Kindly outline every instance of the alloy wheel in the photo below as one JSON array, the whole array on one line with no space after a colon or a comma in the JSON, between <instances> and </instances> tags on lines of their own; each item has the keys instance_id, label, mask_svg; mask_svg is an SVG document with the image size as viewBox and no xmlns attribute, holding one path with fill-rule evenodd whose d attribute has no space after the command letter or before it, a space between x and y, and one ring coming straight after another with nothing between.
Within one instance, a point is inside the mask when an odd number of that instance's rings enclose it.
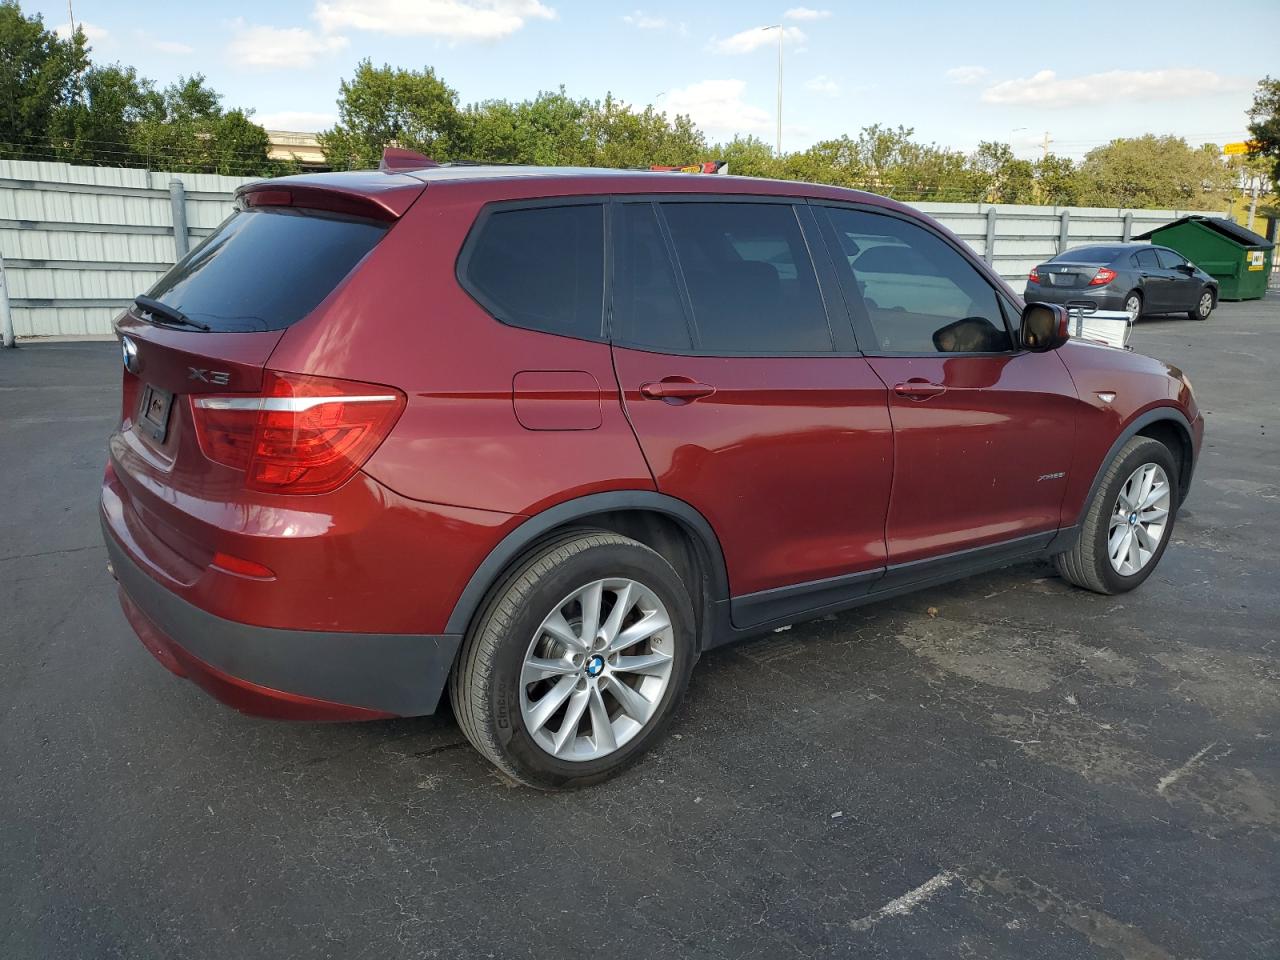
<instances>
[{"instance_id":1,"label":"alloy wheel","mask_svg":"<svg viewBox=\"0 0 1280 960\"><path fill-rule=\"evenodd\" d=\"M1113 569L1122 576L1134 576L1147 565L1160 547L1169 521L1169 510L1171 503L1171 486L1165 470L1159 464L1147 463L1137 468L1121 488L1111 515L1108 532L1108 553Z\"/></svg>"},{"instance_id":2,"label":"alloy wheel","mask_svg":"<svg viewBox=\"0 0 1280 960\"><path fill-rule=\"evenodd\" d=\"M1212 310L1213 306L1213 298L1212 294L1206 291L1202 295L1199 301L1198 308L1199 315L1202 319L1208 317Z\"/></svg>"},{"instance_id":3,"label":"alloy wheel","mask_svg":"<svg viewBox=\"0 0 1280 960\"><path fill-rule=\"evenodd\" d=\"M638 735L655 715L672 678L676 640L668 611L655 592L637 581L625 578L608 578L588 583L568 595L545 617L527 648L520 676L520 706L526 730L537 745L557 759L580 762L599 759L614 752Z\"/></svg>"},{"instance_id":4,"label":"alloy wheel","mask_svg":"<svg viewBox=\"0 0 1280 960\"><path fill-rule=\"evenodd\" d=\"M1137 320L1141 309L1141 300L1137 295L1132 295L1126 299L1124 306L1125 311L1128 313L1131 320Z\"/></svg>"}]
</instances>

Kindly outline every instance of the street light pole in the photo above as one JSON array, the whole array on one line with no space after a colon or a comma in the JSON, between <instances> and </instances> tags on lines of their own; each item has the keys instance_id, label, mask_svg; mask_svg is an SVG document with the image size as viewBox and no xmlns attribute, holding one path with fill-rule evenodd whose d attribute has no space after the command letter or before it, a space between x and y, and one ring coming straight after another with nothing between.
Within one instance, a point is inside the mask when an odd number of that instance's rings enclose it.
<instances>
[{"instance_id":1,"label":"street light pole","mask_svg":"<svg viewBox=\"0 0 1280 960\"><path fill-rule=\"evenodd\" d=\"M782 150L782 110L783 88L783 43L785 32L783 24L764 26L761 30L778 30L777 87L776 94L776 134L775 155L781 158Z\"/></svg>"}]
</instances>

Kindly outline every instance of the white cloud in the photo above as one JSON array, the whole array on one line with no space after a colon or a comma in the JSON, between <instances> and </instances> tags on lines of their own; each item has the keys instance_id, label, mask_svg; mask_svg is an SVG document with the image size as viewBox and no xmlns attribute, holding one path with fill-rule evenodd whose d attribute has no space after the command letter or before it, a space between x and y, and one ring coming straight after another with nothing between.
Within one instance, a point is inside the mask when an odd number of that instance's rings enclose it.
<instances>
[{"instance_id":1,"label":"white cloud","mask_svg":"<svg viewBox=\"0 0 1280 960\"><path fill-rule=\"evenodd\" d=\"M745 30L722 40L713 39L712 46L718 53L744 54L777 42L777 34L775 30L767 27L757 27ZM796 44L806 40L806 35L797 27L783 27L784 41Z\"/></svg>"},{"instance_id":2,"label":"white cloud","mask_svg":"<svg viewBox=\"0 0 1280 960\"><path fill-rule=\"evenodd\" d=\"M662 30L671 25L666 18L650 16L640 10L636 10L631 14L625 15L621 18L627 24L643 30Z\"/></svg>"},{"instance_id":3,"label":"white cloud","mask_svg":"<svg viewBox=\"0 0 1280 960\"><path fill-rule=\"evenodd\" d=\"M669 92L664 96L663 109L672 114L687 114L696 124L714 135L756 132L771 129L772 116L763 109L746 103L742 98L746 85L745 81L734 79L704 80Z\"/></svg>"},{"instance_id":4,"label":"white cloud","mask_svg":"<svg viewBox=\"0 0 1280 960\"><path fill-rule=\"evenodd\" d=\"M195 52L193 47L182 42L163 40L155 40L151 42L151 46L155 49L165 53L180 55L191 54Z\"/></svg>"},{"instance_id":5,"label":"white cloud","mask_svg":"<svg viewBox=\"0 0 1280 960\"><path fill-rule=\"evenodd\" d=\"M255 114L253 121L267 129L294 132L307 132L312 133L331 128L337 121L337 114L299 111L281 111L267 114Z\"/></svg>"},{"instance_id":6,"label":"white cloud","mask_svg":"<svg viewBox=\"0 0 1280 960\"><path fill-rule=\"evenodd\" d=\"M318 0L313 15L325 31L353 29L399 35L421 35L441 37L451 40L491 40L505 37L520 30L530 19L555 19L557 13L537 0Z\"/></svg>"},{"instance_id":7,"label":"white cloud","mask_svg":"<svg viewBox=\"0 0 1280 960\"><path fill-rule=\"evenodd\" d=\"M947 82L958 85L972 85L986 77L991 72L987 67L972 65L952 67L944 72Z\"/></svg>"},{"instance_id":8,"label":"white cloud","mask_svg":"<svg viewBox=\"0 0 1280 960\"><path fill-rule=\"evenodd\" d=\"M805 21L814 21L829 18L832 12L828 10L820 10L804 7L795 7L787 10L783 15L785 19Z\"/></svg>"},{"instance_id":9,"label":"white cloud","mask_svg":"<svg viewBox=\"0 0 1280 960\"><path fill-rule=\"evenodd\" d=\"M110 32L105 28L83 21L77 21L75 25L77 29L81 30L90 43L106 40ZM54 28L55 34L64 39L69 38L73 32L69 23L63 23Z\"/></svg>"},{"instance_id":10,"label":"white cloud","mask_svg":"<svg viewBox=\"0 0 1280 960\"><path fill-rule=\"evenodd\" d=\"M1059 78L1053 70L1042 70L1031 77L1005 81L987 88L981 96L985 102L997 104L1030 105L1053 108L1068 107L1104 102L1178 99L1200 95L1248 89L1252 84L1242 79L1223 76L1202 68L1172 68L1152 71L1116 70L1070 78Z\"/></svg>"},{"instance_id":11,"label":"white cloud","mask_svg":"<svg viewBox=\"0 0 1280 960\"><path fill-rule=\"evenodd\" d=\"M348 46L348 39L340 36L324 36L304 28L282 28L246 24L241 18L232 22L235 33L226 51L232 61L244 66L259 68L297 68L309 66L320 56L338 51Z\"/></svg>"},{"instance_id":12,"label":"white cloud","mask_svg":"<svg viewBox=\"0 0 1280 960\"><path fill-rule=\"evenodd\" d=\"M838 96L841 90L840 85L834 80L827 75L819 74L808 80L805 84L805 88L813 92L832 97Z\"/></svg>"}]
</instances>

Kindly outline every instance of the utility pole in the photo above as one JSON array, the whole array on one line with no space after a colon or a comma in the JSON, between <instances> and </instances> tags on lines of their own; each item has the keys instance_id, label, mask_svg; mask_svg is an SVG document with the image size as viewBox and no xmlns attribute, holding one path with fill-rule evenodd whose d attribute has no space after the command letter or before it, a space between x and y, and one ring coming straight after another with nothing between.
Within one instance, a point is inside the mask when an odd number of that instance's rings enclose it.
<instances>
[{"instance_id":1,"label":"utility pole","mask_svg":"<svg viewBox=\"0 0 1280 960\"><path fill-rule=\"evenodd\" d=\"M1049 131L1045 131L1042 142L1042 146L1044 159L1047 159L1049 155L1049 147L1053 140L1051 139Z\"/></svg>"},{"instance_id":2,"label":"utility pole","mask_svg":"<svg viewBox=\"0 0 1280 960\"><path fill-rule=\"evenodd\" d=\"M1246 229L1253 230L1255 221L1256 212L1260 191L1261 177L1255 176L1251 178L1251 198Z\"/></svg>"},{"instance_id":3,"label":"utility pole","mask_svg":"<svg viewBox=\"0 0 1280 960\"><path fill-rule=\"evenodd\" d=\"M72 0L68 0L67 4L68 8L69 28L70 36L74 37L76 30L74 15L72 7Z\"/></svg>"},{"instance_id":4,"label":"utility pole","mask_svg":"<svg viewBox=\"0 0 1280 960\"><path fill-rule=\"evenodd\" d=\"M777 24L759 28L764 31L773 30L778 30L777 88L776 93L776 134L775 155L781 158L782 150L782 109L783 87L783 43L785 32L783 24Z\"/></svg>"}]
</instances>

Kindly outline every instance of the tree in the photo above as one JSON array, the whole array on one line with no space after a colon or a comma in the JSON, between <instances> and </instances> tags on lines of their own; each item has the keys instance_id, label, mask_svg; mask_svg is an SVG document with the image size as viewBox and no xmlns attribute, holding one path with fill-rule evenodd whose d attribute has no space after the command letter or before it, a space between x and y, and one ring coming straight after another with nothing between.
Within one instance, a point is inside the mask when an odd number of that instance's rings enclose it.
<instances>
[{"instance_id":1,"label":"tree","mask_svg":"<svg viewBox=\"0 0 1280 960\"><path fill-rule=\"evenodd\" d=\"M377 166L385 146L391 144L418 151L441 162L460 155L463 121L458 106L458 95L429 66L420 72L385 65L376 69L368 58L359 62L353 79L341 83L338 103L339 121L334 127L320 134L319 141L331 165L340 169Z\"/></svg>"},{"instance_id":2,"label":"tree","mask_svg":"<svg viewBox=\"0 0 1280 960\"><path fill-rule=\"evenodd\" d=\"M1035 171L1033 164L1029 161L1016 158L1010 144L982 141L971 159L976 187L981 191L985 200L991 203L1034 203L1036 194Z\"/></svg>"},{"instance_id":3,"label":"tree","mask_svg":"<svg viewBox=\"0 0 1280 960\"><path fill-rule=\"evenodd\" d=\"M158 92L147 82L141 83L136 120L132 125L132 145L144 163L151 168L176 171L211 172L238 176L277 175L281 166L268 159L269 142L265 130L240 109L224 112L221 106L221 96L206 85L204 76L198 74L178 81Z\"/></svg>"},{"instance_id":4,"label":"tree","mask_svg":"<svg viewBox=\"0 0 1280 960\"><path fill-rule=\"evenodd\" d=\"M543 165L588 163L593 152L587 138L587 117L591 107L589 101L572 100L562 88L557 93L541 92L533 99L517 103L502 100L493 100L471 105L463 114L462 139L466 158L493 162Z\"/></svg>"},{"instance_id":5,"label":"tree","mask_svg":"<svg viewBox=\"0 0 1280 960\"><path fill-rule=\"evenodd\" d=\"M4 0L0 4L0 155L46 157L58 155L52 135L58 114L75 96L79 76L88 67L86 40L81 30L65 41L45 28L41 16L24 17L16 1Z\"/></svg>"},{"instance_id":6,"label":"tree","mask_svg":"<svg viewBox=\"0 0 1280 960\"><path fill-rule=\"evenodd\" d=\"M1037 192L1037 203L1058 206L1069 206L1077 203L1078 191L1078 176L1076 167L1071 159L1053 154L1047 154L1033 163Z\"/></svg>"},{"instance_id":7,"label":"tree","mask_svg":"<svg viewBox=\"0 0 1280 960\"><path fill-rule=\"evenodd\" d=\"M1273 192L1280 193L1280 80L1268 76L1259 82L1252 106L1248 113L1250 119L1249 130L1252 139L1259 144L1258 152L1271 161L1271 178L1273 182Z\"/></svg>"},{"instance_id":8,"label":"tree","mask_svg":"<svg viewBox=\"0 0 1280 960\"><path fill-rule=\"evenodd\" d=\"M1232 174L1219 160L1220 150L1212 144L1192 149L1182 137L1145 135L1141 137L1115 140L1088 153L1080 166L1078 202L1085 205L1124 207L1204 210L1221 209L1226 205L1232 186Z\"/></svg>"}]
</instances>

